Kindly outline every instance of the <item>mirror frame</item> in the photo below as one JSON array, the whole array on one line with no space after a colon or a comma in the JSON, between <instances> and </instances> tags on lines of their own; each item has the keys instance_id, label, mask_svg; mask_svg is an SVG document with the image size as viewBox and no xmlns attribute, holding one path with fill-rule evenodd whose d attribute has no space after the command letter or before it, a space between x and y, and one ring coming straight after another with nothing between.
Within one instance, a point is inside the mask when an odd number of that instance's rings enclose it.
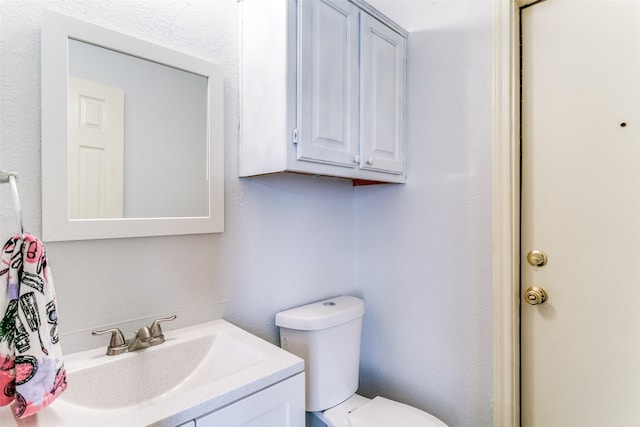
<instances>
[{"instance_id":1,"label":"mirror frame","mask_svg":"<svg viewBox=\"0 0 640 427\"><path fill-rule=\"evenodd\" d=\"M41 47L42 133L41 139L42 185L42 241L61 241L211 233L224 231L224 146L223 75L220 67L211 62L127 35L50 11L45 11L43 17ZM67 118L69 39L77 40L204 76L208 79L208 130L209 217L124 218L104 219L70 219L67 156L68 129ZM166 173L180 173L180 170L170 170Z\"/></svg>"}]
</instances>

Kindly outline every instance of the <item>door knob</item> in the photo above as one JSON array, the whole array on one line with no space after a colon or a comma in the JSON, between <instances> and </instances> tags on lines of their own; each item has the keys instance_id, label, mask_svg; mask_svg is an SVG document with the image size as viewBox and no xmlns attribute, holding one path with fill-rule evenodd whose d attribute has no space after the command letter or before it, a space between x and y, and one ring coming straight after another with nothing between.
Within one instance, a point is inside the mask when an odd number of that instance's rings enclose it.
<instances>
[{"instance_id":1,"label":"door knob","mask_svg":"<svg viewBox=\"0 0 640 427\"><path fill-rule=\"evenodd\" d=\"M527 303L531 305L537 305L541 304L545 302L547 298L547 292L541 287L534 285L528 288L525 293L524 298Z\"/></svg>"}]
</instances>

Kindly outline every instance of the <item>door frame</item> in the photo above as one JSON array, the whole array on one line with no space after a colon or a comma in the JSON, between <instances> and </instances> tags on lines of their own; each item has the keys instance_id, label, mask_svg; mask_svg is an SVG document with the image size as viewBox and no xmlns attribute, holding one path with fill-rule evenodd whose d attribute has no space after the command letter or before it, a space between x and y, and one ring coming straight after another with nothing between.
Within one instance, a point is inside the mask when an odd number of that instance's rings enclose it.
<instances>
[{"instance_id":1,"label":"door frame","mask_svg":"<svg viewBox=\"0 0 640 427\"><path fill-rule=\"evenodd\" d=\"M493 427L520 427L520 273L519 268L520 250L520 9L540 0L493 0L493 186L493 255L493 385Z\"/></svg>"}]
</instances>

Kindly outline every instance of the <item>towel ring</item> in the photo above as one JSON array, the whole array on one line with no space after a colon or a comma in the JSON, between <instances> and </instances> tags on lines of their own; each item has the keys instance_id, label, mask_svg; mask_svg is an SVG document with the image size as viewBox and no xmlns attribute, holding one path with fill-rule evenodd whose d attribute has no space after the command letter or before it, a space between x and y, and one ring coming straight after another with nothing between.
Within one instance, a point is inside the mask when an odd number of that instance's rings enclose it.
<instances>
[{"instance_id":1,"label":"towel ring","mask_svg":"<svg viewBox=\"0 0 640 427\"><path fill-rule=\"evenodd\" d=\"M14 172L9 172L0 170L0 183L9 182L10 186L13 203L21 238L24 238L24 225L21 205L18 191L17 184L18 174Z\"/></svg>"},{"instance_id":2,"label":"towel ring","mask_svg":"<svg viewBox=\"0 0 640 427\"><path fill-rule=\"evenodd\" d=\"M17 185L17 179L15 175L10 175L9 179L14 207L16 215L16 218L20 232L21 239L24 239L24 224L21 205Z\"/></svg>"}]
</instances>

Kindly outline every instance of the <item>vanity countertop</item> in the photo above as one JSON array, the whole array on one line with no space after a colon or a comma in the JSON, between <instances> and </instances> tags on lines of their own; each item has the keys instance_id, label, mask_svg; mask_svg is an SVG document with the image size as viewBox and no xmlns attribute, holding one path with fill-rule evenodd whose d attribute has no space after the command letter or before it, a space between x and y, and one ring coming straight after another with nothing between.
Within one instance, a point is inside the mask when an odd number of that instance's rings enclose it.
<instances>
[{"instance_id":1,"label":"vanity countertop","mask_svg":"<svg viewBox=\"0 0 640 427\"><path fill-rule=\"evenodd\" d=\"M172 427L223 407L305 371L303 360L223 320L214 321L166 332L166 342L157 346L118 356L106 356L102 347L65 356L69 388L48 407L34 415L21 420L15 419L9 406L0 408L0 426L45 427L167 426Z\"/></svg>"}]
</instances>

